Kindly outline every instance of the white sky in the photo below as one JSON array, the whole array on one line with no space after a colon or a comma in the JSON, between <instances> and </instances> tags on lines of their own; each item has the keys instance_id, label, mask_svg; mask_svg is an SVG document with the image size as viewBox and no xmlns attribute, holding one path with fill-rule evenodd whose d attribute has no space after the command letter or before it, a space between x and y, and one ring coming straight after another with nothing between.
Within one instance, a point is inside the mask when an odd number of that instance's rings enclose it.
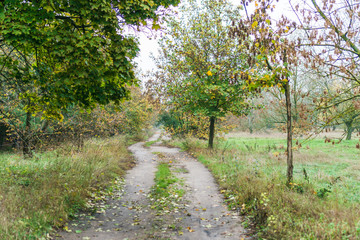
<instances>
[{"instance_id":1,"label":"white sky","mask_svg":"<svg viewBox=\"0 0 360 240\"><path fill-rule=\"evenodd\" d=\"M135 60L138 65L138 66L142 73L147 73L145 72L150 71L156 68L155 64L151 58L150 56L152 55L157 56L159 48L157 42L159 38L159 36L156 40L155 38L150 39L143 33L139 33L140 39L139 37L140 45L140 52L139 56ZM294 16L290 7L288 0L279 0L279 3L276 4L277 8L276 6L274 13L274 18L280 17L281 15ZM229 0L235 5L237 5L241 2L238 0Z\"/></svg>"}]
</instances>

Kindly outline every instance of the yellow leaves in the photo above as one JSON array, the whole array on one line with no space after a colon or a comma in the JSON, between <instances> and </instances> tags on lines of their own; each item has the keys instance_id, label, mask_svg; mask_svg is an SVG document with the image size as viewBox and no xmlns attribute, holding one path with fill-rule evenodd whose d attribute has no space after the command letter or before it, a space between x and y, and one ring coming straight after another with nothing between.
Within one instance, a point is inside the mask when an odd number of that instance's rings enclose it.
<instances>
[{"instance_id":1,"label":"yellow leaves","mask_svg":"<svg viewBox=\"0 0 360 240\"><path fill-rule=\"evenodd\" d=\"M252 24L252 27L253 29L257 27L258 25L258 21L254 21Z\"/></svg>"},{"instance_id":2,"label":"yellow leaves","mask_svg":"<svg viewBox=\"0 0 360 240\"><path fill-rule=\"evenodd\" d=\"M244 204L243 202L241 210L245 210L246 206L245 202Z\"/></svg>"},{"instance_id":3,"label":"yellow leaves","mask_svg":"<svg viewBox=\"0 0 360 240\"><path fill-rule=\"evenodd\" d=\"M212 72L209 70L207 73L208 76L213 76Z\"/></svg>"},{"instance_id":4,"label":"yellow leaves","mask_svg":"<svg viewBox=\"0 0 360 240\"><path fill-rule=\"evenodd\" d=\"M153 24L152 27L152 29L157 30L158 30L162 27L158 24Z\"/></svg>"},{"instance_id":5,"label":"yellow leaves","mask_svg":"<svg viewBox=\"0 0 360 240\"><path fill-rule=\"evenodd\" d=\"M70 228L69 230L68 227L68 226L64 226L66 227L63 227L63 231L64 230L67 232L71 232Z\"/></svg>"}]
</instances>

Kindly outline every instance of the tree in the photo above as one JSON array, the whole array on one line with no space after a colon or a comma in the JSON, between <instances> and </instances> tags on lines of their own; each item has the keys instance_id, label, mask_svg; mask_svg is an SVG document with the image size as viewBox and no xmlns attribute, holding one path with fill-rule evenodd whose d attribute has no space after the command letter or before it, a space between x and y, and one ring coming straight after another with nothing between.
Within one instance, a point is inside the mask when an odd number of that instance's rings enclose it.
<instances>
[{"instance_id":1,"label":"tree","mask_svg":"<svg viewBox=\"0 0 360 240\"><path fill-rule=\"evenodd\" d=\"M301 5L297 4L294 9L299 21L299 28L305 33L301 43L301 54L308 66L318 73L321 77L339 83L342 87L336 91L318 98L318 103L319 109L325 110L325 108L333 107L337 108L343 114L335 114L324 123L330 124L329 120L337 122L342 121L349 126L347 138L351 137L351 124L357 117L351 114L358 111L360 107L357 103L360 95L357 90L360 84L360 80L359 76L360 50L359 42L360 36L360 16L359 14L360 6L358 1L339 0L329 1L303 0ZM328 104L321 100L329 100ZM343 115L345 112L347 116Z\"/></svg>"},{"instance_id":2,"label":"tree","mask_svg":"<svg viewBox=\"0 0 360 240\"><path fill-rule=\"evenodd\" d=\"M290 79L293 74L294 70L298 63L296 41L293 41L288 37L296 25L283 16L279 21L275 22L271 17L269 11L273 11L275 7L272 0L246 0L242 1L247 17L247 18L234 23L231 33L234 39L238 39L239 45L247 45L250 66L243 76L247 83L250 91L254 89L260 90L266 88L278 86L285 95L287 127L286 125L287 137L287 183L291 183L293 176L293 165L292 142L293 129L292 124ZM255 7L254 12L248 15L248 5L254 3ZM248 41L249 37L252 41Z\"/></svg>"},{"instance_id":3,"label":"tree","mask_svg":"<svg viewBox=\"0 0 360 240\"><path fill-rule=\"evenodd\" d=\"M337 81L332 81L330 85L325 81L324 91L320 96L316 98L317 108L322 111L322 116L325 127L332 124L340 125L341 124L345 125L345 129L344 136L346 135L346 140L351 140L352 134L355 129L358 125L360 121L360 100L352 97L357 95L360 90L360 87L353 87L349 86L342 81L338 79Z\"/></svg>"},{"instance_id":4,"label":"tree","mask_svg":"<svg viewBox=\"0 0 360 240\"><path fill-rule=\"evenodd\" d=\"M200 2L192 0L180 8L180 18L173 18L168 23L167 33L160 41L161 53L158 63L160 70L156 75L160 82L161 90L165 92L169 105L182 112L199 116L206 116L208 120L208 144L209 148L213 148L216 120L228 113L239 115L248 113L249 105L246 101L248 93L245 83L239 76L248 66L247 57L242 51L246 46L237 44L237 41L229 37L231 22L239 19L238 10L225 0L204 0Z\"/></svg>"},{"instance_id":5,"label":"tree","mask_svg":"<svg viewBox=\"0 0 360 240\"><path fill-rule=\"evenodd\" d=\"M118 103L129 96L128 86L136 84L133 68L133 60L138 51L137 42L135 38L126 34L124 29L128 26L144 26L147 20L153 20L153 28L157 29L158 16L157 11L161 6L166 7L177 4L179 0L168 0L156 1L150 0L116 1L60 0L38 1L6 0L0 2L0 84L6 95L20 104L20 109L24 111L26 116L23 125L23 131L19 131L24 145L23 151L25 155L30 155L31 135L31 118L39 114L43 118L50 118L63 119L61 111L72 105L78 105L83 108L92 109L98 104ZM14 113L2 111L2 117L7 118Z\"/></svg>"}]
</instances>

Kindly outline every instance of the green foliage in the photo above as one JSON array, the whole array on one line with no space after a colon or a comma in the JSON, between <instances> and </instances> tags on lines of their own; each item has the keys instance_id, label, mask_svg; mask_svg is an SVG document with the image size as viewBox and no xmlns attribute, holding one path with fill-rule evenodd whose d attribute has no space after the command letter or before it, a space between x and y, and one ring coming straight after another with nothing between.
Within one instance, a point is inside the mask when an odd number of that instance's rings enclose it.
<instances>
[{"instance_id":1,"label":"green foliage","mask_svg":"<svg viewBox=\"0 0 360 240\"><path fill-rule=\"evenodd\" d=\"M162 125L167 132L174 136L179 137L192 136L200 138L204 138L207 137L208 122L206 118L203 116L196 115L196 116L184 112L173 110L168 111L164 111L159 115L157 123L158 125Z\"/></svg>"},{"instance_id":2,"label":"green foliage","mask_svg":"<svg viewBox=\"0 0 360 240\"><path fill-rule=\"evenodd\" d=\"M243 70L247 68L246 55L241 52L245 45L239 45L238 41L229 37L230 26L233 20L241 18L236 8L227 1L204 0L199 2L191 0L180 8L181 18L174 18L169 21L167 33L161 40L160 45L163 53L158 60L160 69L157 75L160 91L164 92L169 101L169 105L181 113L216 119L224 116L228 113L239 115L247 113L249 105L245 100L248 92L244 82L239 76Z\"/></svg>"},{"instance_id":3,"label":"green foliage","mask_svg":"<svg viewBox=\"0 0 360 240\"><path fill-rule=\"evenodd\" d=\"M195 114L203 114L209 117L223 117L228 111L237 114L242 114L246 109L247 105L244 100L244 96L246 92L244 88L244 82L237 78L236 74L248 67L245 58L241 52L244 46L238 45L236 41L229 38L228 33L230 26L232 20L240 18L235 8L228 1L220 1L204 0L199 5L194 1L189 1L189 5L185 5L181 9L182 19L172 19L169 23L168 35L161 40L161 46L164 53L164 65L162 66L168 78L165 84L166 92L170 95L171 103L176 107Z\"/></svg>"},{"instance_id":4,"label":"green foliage","mask_svg":"<svg viewBox=\"0 0 360 240\"><path fill-rule=\"evenodd\" d=\"M179 0L169 0L155 1L151 0L119 1L86 1L82 0L72 1L57 0L43 1L4 0L0 4L0 120L11 127L22 141L24 145L24 154L30 154L31 146L37 131L33 129L33 120L50 119L63 120L65 111L76 106L89 110L99 105L104 105L113 102L117 105L124 100L129 98L130 91L128 86L137 85L137 81L135 77L133 60L139 51L136 38L127 33L126 28L143 26L152 20L153 28L158 28L159 19L157 9L177 4ZM140 116L131 112L129 118L133 120Z\"/></svg>"},{"instance_id":5,"label":"green foliage","mask_svg":"<svg viewBox=\"0 0 360 240\"><path fill-rule=\"evenodd\" d=\"M69 1L31 1L25 2L18 0L14 1L5 1L1 2L0 27L0 33L2 42L1 61L2 70L1 75L7 82L11 81L13 86L7 86L18 93L18 98L31 100L25 109L32 112L43 112L46 116L57 115L59 110L70 104L78 104L83 107L94 107L95 103L106 104L110 101L117 103L128 96L126 85L131 85L135 83L132 60L138 52L137 42L134 38L125 34L124 29L126 24L139 25L148 19L157 20L156 10L161 6L167 7L171 4L177 4L177 0L151 1ZM14 86L25 85L20 92Z\"/></svg>"}]
</instances>

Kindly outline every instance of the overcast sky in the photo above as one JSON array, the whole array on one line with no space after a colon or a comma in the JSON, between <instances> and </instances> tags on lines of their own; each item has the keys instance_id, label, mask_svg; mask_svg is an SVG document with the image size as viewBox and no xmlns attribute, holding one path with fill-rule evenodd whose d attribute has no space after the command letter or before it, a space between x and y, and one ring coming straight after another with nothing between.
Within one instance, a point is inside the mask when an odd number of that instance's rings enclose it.
<instances>
[{"instance_id":1,"label":"overcast sky","mask_svg":"<svg viewBox=\"0 0 360 240\"><path fill-rule=\"evenodd\" d=\"M143 33L139 33L140 39L139 37L140 43L140 53L136 60L136 62L141 70L142 73L146 73L148 71L155 69L155 65L153 61L150 56L152 55L152 54L156 56L158 52L159 47L157 43L159 37L150 39ZM282 15L290 15L294 16L294 15L291 10L288 0L280 0L274 12L274 18L280 17ZM240 1L238 0L232 0L230 1L234 3L232 4L238 5Z\"/></svg>"}]
</instances>

